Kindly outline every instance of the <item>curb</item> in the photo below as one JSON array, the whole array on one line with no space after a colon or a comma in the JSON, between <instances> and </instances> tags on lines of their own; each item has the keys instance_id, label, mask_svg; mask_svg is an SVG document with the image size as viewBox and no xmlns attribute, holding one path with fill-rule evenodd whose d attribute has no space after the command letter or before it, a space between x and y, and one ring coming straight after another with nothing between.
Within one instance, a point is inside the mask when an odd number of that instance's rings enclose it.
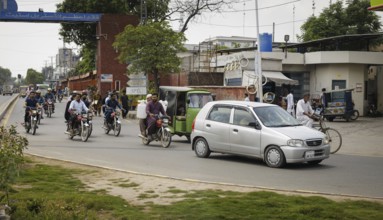
<instances>
[{"instance_id":1,"label":"curb","mask_svg":"<svg viewBox=\"0 0 383 220\"><path fill-rule=\"evenodd\" d=\"M19 94L17 95L5 104L5 105L6 106L1 109L0 110L0 121L3 120L4 117L7 112L14 102L19 98Z\"/></svg>"}]
</instances>

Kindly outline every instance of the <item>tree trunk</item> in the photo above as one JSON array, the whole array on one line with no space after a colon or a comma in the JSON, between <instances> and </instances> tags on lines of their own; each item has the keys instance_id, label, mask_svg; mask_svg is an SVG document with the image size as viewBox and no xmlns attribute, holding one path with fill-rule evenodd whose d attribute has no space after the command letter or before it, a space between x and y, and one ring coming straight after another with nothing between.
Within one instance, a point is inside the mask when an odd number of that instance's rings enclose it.
<instances>
[{"instance_id":1,"label":"tree trunk","mask_svg":"<svg viewBox=\"0 0 383 220\"><path fill-rule=\"evenodd\" d=\"M157 68L155 68L154 70L153 68L154 83L154 89L155 93L159 93L160 80L160 76L159 72Z\"/></svg>"}]
</instances>

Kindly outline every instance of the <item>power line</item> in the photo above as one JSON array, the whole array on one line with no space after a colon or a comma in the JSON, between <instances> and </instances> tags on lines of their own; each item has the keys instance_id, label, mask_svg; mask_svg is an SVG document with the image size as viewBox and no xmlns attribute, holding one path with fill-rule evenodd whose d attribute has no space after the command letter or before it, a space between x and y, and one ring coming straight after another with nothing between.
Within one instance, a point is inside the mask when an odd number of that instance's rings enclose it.
<instances>
[{"instance_id":1,"label":"power line","mask_svg":"<svg viewBox=\"0 0 383 220\"><path fill-rule=\"evenodd\" d=\"M293 3L301 1L299 0L295 0L293 1L287 2L275 5L268 6L260 8L258 8L258 10L263 10L277 7ZM219 11L222 13L235 13L240 12L253 11L257 10L254 8L250 9L237 10L223 11Z\"/></svg>"},{"instance_id":2,"label":"power line","mask_svg":"<svg viewBox=\"0 0 383 220\"><path fill-rule=\"evenodd\" d=\"M208 25L215 26L225 27L238 28L243 28L243 26L233 25L214 24L208 23L199 22L198 24ZM300 20L291 21L278 23L274 24L276 25L281 25L288 24L296 22L301 22L306 21L306 19L302 19ZM268 25L261 25L258 27L269 27L274 25L272 24ZM250 26L246 26L244 27L251 28L255 28L258 26L251 25Z\"/></svg>"}]
</instances>

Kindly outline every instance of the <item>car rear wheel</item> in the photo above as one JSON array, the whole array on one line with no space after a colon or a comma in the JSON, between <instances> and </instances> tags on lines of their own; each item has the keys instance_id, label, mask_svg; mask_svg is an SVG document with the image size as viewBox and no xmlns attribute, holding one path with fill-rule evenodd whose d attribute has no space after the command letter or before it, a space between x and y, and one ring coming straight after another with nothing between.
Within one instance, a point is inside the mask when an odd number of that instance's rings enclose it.
<instances>
[{"instance_id":1,"label":"car rear wheel","mask_svg":"<svg viewBox=\"0 0 383 220\"><path fill-rule=\"evenodd\" d=\"M193 145L196 156L201 158L205 158L209 157L209 156L211 152L208 145L207 141L203 138L198 138L194 143Z\"/></svg>"},{"instance_id":2,"label":"car rear wheel","mask_svg":"<svg viewBox=\"0 0 383 220\"><path fill-rule=\"evenodd\" d=\"M285 157L281 149L275 146L270 146L272 147L267 148L265 155L265 161L268 166L274 168L278 168L283 167L286 163Z\"/></svg>"}]
</instances>

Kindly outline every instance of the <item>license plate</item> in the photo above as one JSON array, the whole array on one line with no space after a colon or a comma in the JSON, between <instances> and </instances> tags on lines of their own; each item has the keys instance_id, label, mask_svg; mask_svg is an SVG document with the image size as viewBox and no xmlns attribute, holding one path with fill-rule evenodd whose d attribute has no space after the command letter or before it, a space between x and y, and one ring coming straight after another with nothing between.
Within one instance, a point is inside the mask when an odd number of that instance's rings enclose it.
<instances>
[{"instance_id":1,"label":"license plate","mask_svg":"<svg viewBox=\"0 0 383 220\"><path fill-rule=\"evenodd\" d=\"M315 151L307 151L305 154L305 158L310 159L310 158L314 158L315 156Z\"/></svg>"}]
</instances>

